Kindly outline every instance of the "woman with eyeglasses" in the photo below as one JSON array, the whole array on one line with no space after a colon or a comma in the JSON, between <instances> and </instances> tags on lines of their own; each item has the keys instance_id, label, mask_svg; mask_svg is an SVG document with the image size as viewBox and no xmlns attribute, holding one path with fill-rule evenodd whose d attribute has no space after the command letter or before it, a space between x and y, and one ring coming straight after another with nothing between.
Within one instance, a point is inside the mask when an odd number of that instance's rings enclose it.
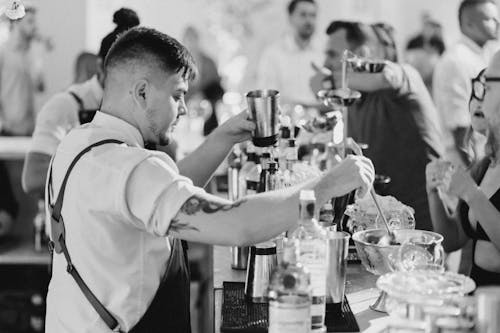
<instances>
[{"instance_id":1,"label":"woman with eyeglasses","mask_svg":"<svg viewBox=\"0 0 500 333\"><path fill-rule=\"evenodd\" d=\"M485 75L487 71L483 70L472 81L472 90L469 102L469 109L471 116L471 130L468 136L470 151L475 160L468 170L453 165L449 162L444 160L433 160L428 164L426 169L427 189L430 209L434 230L444 236L443 246L447 252L455 251L462 248L470 238L473 242L471 276L478 286L485 285L500 285L500 248L497 243L500 232L500 163L495 163L495 146L489 134L491 128L483 109L483 103L487 90L487 82L492 81L500 83L500 78ZM442 200L443 194L448 194L459 198L459 203L453 215L449 214ZM473 146L478 146L476 141L483 135L484 152L480 152Z\"/></svg>"}]
</instances>

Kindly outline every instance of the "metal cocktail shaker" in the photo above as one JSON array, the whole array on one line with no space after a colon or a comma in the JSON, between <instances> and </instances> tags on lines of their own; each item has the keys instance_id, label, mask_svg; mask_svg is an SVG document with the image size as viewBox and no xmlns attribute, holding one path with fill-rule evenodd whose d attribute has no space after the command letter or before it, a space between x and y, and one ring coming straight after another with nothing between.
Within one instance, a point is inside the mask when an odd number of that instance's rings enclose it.
<instances>
[{"instance_id":1,"label":"metal cocktail shaker","mask_svg":"<svg viewBox=\"0 0 500 333\"><path fill-rule=\"evenodd\" d=\"M231 164L228 169L228 199L234 201L238 199L239 195L239 172L241 168L241 164L238 160L234 160ZM247 267L249 248L247 247L242 247L232 246L231 249L231 265L232 269L245 270Z\"/></svg>"},{"instance_id":2,"label":"metal cocktail shaker","mask_svg":"<svg viewBox=\"0 0 500 333\"><path fill-rule=\"evenodd\" d=\"M334 226L327 233L328 246L327 249L327 289L326 302L335 304L336 310L341 311L341 307L344 299L346 276L346 268L350 235L346 232L338 232Z\"/></svg>"},{"instance_id":3,"label":"metal cocktail shaker","mask_svg":"<svg viewBox=\"0 0 500 333\"><path fill-rule=\"evenodd\" d=\"M255 123L256 127L252 137L252 141L256 147L266 147L274 145L277 141L279 133L279 92L275 90L255 90L247 93L246 96L247 100L249 117Z\"/></svg>"},{"instance_id":4,"label":"metal cocktail shaker","mask_svg":"<svg viewBox=\"0 0 500 333\"><path fill-rule=\"evenodd\" d=\"M268 301L267 291L272 272L277 265L277 260L276 245L272 242L264 242L250 247L250 253L248 263L245 287L245 295L247 299L255 303L264 303Z\"/></svg>"}]
</instances>

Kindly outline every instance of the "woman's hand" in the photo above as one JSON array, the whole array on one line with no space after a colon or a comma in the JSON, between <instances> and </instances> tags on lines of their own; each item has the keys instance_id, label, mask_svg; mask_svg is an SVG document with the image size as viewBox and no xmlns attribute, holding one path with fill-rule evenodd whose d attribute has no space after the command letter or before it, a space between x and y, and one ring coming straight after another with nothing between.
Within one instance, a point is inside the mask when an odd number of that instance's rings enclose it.
<instances>
[{"instance_id":1,"label":"woman's hand","mask_svg":"<svg viewBox=\"0 0 500 333\"><path fill-rule=\"evenodd\" d=\"M468 203L470 198L472 198L473 194L479 190L478 186L471 176L469 172L462 167L457 167L451 175L447 192L460 198Z\"/></svg>"},{"instance_id":2,"label":"woman's hand","mask_svg":"<svg viewBox=\"0 0 500 333\"><path fill-rule=\"evenodd\" d=\"M451 175L454 168L451 162L445 160L439 159L435 159L427 164L426 169L426 185L427 193L432 193L430 192L436 191L440 188L443 190L447 191Z\"/></svg>"}]
</instances>

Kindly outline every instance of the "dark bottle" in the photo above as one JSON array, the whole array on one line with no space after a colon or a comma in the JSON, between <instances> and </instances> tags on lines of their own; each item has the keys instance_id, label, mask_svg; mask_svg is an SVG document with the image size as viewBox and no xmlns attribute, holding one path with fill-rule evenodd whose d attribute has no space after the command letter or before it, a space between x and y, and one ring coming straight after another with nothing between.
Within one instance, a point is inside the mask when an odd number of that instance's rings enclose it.
<instances>
[{"instance_id":1,"label":"dark bottle","mask_svg":"<svg viewBox=\"0 0 500 333\"><path fill-rule=\"evenodd\" d=\"M261 160L261 164L262 170L260 174L259 186L257 192L260 193L265 192L266 190L267 181L269 169L269 164L271 161L271 154L268 152L264 152L262 155Z\"/></svg>"}]
</instances>

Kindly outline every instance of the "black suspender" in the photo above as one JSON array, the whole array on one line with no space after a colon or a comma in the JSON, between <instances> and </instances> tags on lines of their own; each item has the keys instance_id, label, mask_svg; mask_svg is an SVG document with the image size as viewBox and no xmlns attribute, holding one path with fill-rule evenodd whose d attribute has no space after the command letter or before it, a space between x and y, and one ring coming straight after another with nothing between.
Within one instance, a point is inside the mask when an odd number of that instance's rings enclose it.
<instances>
[{"instance_id":1,"label":"black suspender","mask_svg":"<svg viewBox=\"0 0 500 333\"><path fill-rule=\"evenodd\" d=\"M61 185L57 199L53 207L51 207L51 241L49 245L51 252L63 253L67 263L67 272L72 276L87 299L109 328L113 331L117 330L118 326L118 322L109 312L96 297L85 283L72 263L70 256L65 243L65 234L64 221L61 213L66 185L70 174L75 165L80 159L85 154L95 147L111 143L121 144L124 142L114 139L107 139L95 143L82 150L74 159L70 165ZM49 179L46 191L50 191L52 184L52 164L49 173Z\"/></svg>"}]
</instances>

